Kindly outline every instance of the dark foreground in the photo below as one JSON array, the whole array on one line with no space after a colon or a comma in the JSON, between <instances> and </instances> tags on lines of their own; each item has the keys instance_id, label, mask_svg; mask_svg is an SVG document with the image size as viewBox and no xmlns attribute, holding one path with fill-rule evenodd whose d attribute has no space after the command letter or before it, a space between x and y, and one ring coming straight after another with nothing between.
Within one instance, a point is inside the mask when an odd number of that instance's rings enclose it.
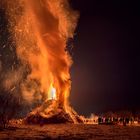
<instances>
[{"instance_id":1,"label":"dark foreground","mask_svg":"<svg viewBox=\"0 0 140 140\"><path fill-rule=\"evenodd\" d=\"M3 139L27 139L25 140L32 139L44 139L48 140L53 139L72 140L76 139L77 140L140 140L140 126L126 126L106 125L97 125L73 124L60 124L56 125L54 124L52 125L47 125L41 126L33 125L27 126L29 125L23 125L7 129L3 130L0 130L0 140Z\"/></svg>"}]
</instances>

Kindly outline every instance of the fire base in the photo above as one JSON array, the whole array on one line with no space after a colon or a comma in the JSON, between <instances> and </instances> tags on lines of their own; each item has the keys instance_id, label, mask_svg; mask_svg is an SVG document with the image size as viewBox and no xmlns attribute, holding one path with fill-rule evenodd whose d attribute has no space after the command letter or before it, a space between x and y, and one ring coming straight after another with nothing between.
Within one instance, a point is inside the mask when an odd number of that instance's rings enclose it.
<instances>
[{"instance_id":1,"label":"fire base","mask_svg":"<svg viewBox=\"0 0 140 140\"><path fill-rule=\"evenodd\" d=\"M37 108L29 114L28 115L25 119L25 122L28 124L41 124L58 123L83 123L82 117L81 119L80 117L73 109L69 107L68 111L67 111L62 107L61 106L57 101L58 100L49 100L47 101L43 104L43 105L38 108Z\"/></svg>"}]
</instances>

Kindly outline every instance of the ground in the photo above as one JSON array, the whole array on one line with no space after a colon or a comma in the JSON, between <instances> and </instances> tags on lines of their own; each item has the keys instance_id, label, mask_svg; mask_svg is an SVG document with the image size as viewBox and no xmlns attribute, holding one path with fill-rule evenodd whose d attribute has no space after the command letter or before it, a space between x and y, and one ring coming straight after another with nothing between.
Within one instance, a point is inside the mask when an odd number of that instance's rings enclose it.
<instances>
[{"instance_id":1,"label":"ground","mask_svg":"<svg viewBox=\"0 0 140 140\"><path fill-rule=\"evenodd\" d=\"M140 126L127 126L107 125L97 125L77 124L50 124L48 125L41 126L39 125L17 125L16 127L12 127L8 129L2 130L0 130L0 140L3 139L19 139L17 140L23 139L27 139L25 140L32 139L44 139L48 140L53 139L72 140L76 139L77 140L140 140Z\"/></svg>"}]
</instances>

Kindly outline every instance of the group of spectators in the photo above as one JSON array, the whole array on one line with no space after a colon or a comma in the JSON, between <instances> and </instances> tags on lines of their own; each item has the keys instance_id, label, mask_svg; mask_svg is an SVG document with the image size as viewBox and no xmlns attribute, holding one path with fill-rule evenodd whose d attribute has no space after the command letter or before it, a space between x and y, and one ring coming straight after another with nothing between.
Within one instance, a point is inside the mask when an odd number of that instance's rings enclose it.
<instances>
[{"instance_id":1,"label":"group of spectators","mask_svg":"<svg viewBox=\"0 0 140 140\"><path fill-rule=\"evenodd\" d=\"M135 114L131 112L127 111L122 111L118 112L114 112L116 113L110 112L109 112L102 114L98 115L92 114L91 115L89 118L85 118L84 121L84 123L89 124L103 124L110 125L108 124L119 125L131 125L135 124L136 126L136 124L140 125L140 113L135 113Z\"/></svg>"},{"instance_id":2,"label":"group of spectators","mask_svg":"<svg viewBox=\"0 0 140 140\"><path fill-rule=\"evenodd\" d=\"M121 124L125 125L132 124L140 123L140 120L138 118L130 117L115 117L117 118L113 117L98 117L98 124Z\"/></svg>"}]
</instances>

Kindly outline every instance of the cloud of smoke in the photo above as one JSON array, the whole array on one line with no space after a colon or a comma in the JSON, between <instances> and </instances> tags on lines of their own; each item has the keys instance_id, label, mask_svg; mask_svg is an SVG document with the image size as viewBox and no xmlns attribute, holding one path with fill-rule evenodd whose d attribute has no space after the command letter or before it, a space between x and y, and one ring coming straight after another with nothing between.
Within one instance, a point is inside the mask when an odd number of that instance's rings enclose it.
<instances>
[{"instance_id":1,"label":"cloud of smoke","mask_svg":"<svg viewBox=\"0 0 140 140\"><path fill-rule=\"evenodd\" d=\"M21 66L19 69L15 71L11 71L4 73L5 77L4 75L3 86L5 89L11 91L9 90L13 90L14 86L15 88L17 84L19 84L22 79L23 74L23 70Z\"/></svg>"}]
</instances>

